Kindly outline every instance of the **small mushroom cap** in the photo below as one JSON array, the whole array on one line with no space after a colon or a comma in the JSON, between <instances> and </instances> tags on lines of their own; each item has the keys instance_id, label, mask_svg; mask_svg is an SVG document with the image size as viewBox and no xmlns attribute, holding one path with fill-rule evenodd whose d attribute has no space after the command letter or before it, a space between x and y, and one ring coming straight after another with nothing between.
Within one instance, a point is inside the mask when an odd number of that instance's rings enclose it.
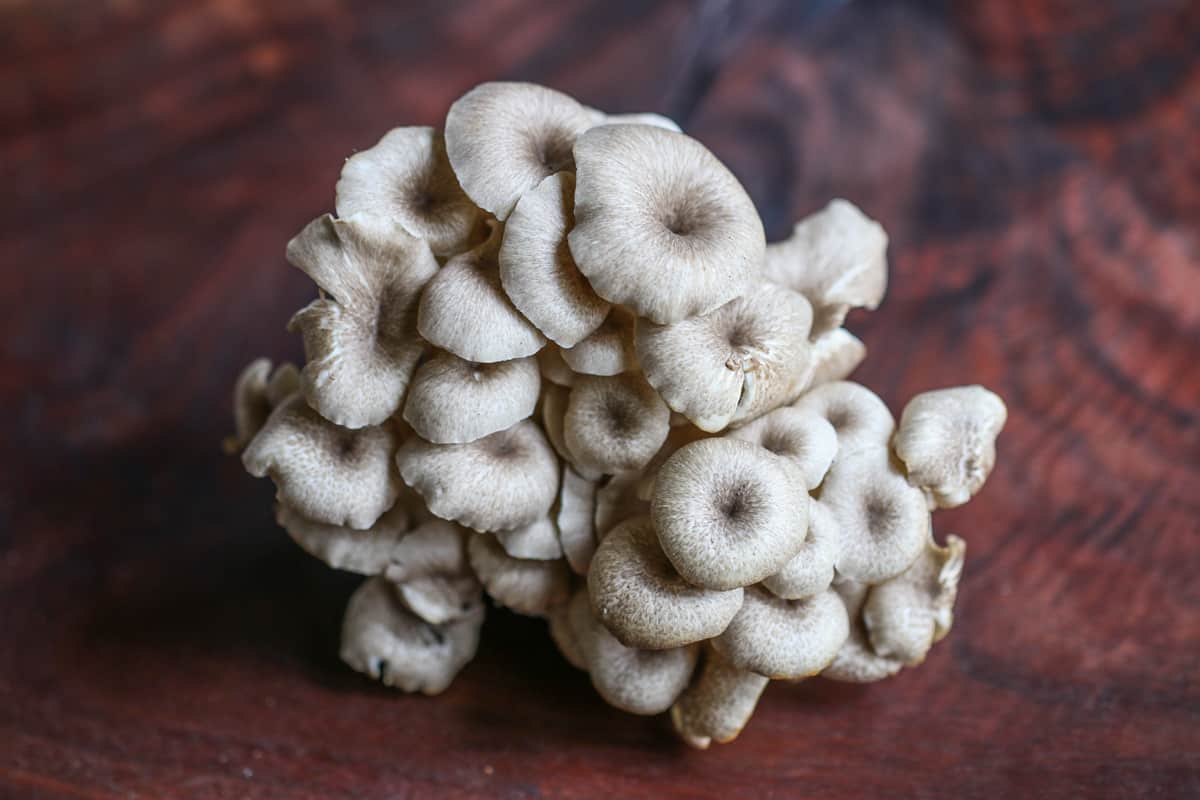
<instances>
[{"instance_id":1,"label":"small mushroom cap","mask_svg":"<svg viewBox=\"0 0 1200 800\"><path fill-rule=\"evenodd\" d=\"M709 438L710 434L699 429L683 418L683 423L672 426L662 446L643 470L639 481L637 490L639 498L648 502L653 496L655 479L663 463L679 449L691 443L705 438Z\"/></svg>"},{"instance_id":2,"label":"small mushroom cap","mask_svg":"<svg viewBox=\"0 0 1200 800\"><path fill-rule=\"evenodd\" d=\"M588 575L588 586L593 610L601 622L624 646L652 650L659 650L683 646L711 638L722 632L741 606L743 591L740 587L726 591L713 591L690 584L681 578L661 550L650 519L642 517L622 522L602 540L592 560Z\"/></svg>"},{"instance_id":3,"label":"small mushroom cap","mask_svg":"<svg viewBox=\"0 0 1200 800\"><path fill-rule=\"evenodd\" d=\"M957 536L948 536L946 547L940 547L930 538L921 556L901 575L871 588L862 611L862 617L872 649L880 656L896 659L910 666L921 663L931 647L948 633L953 621L953 609L965 554L965 542Z\"/></svg>"},{"instance_id":4,"label":"small mushroom cap","mask_svg":"<svg viewBox=\"0 0 1200 800\"><path fill-rule=\"evenodd\" d=\"M569 391L564 387L551 383L544 383L541 399L541 418L543 430L557 455L583 477L589 480L597 480L602 477L603 473L578 463L574 455L566 446L564 434L565 415L568 407Z\"/></svg>"},{"instance_id":5,"label":"small mushroom cap","mask_svg":"<svg viewBox=\"0 0 1200 800\"><path fill-rule=\"evenodd\" d=\"M733 422L747 421L797 398L806 386L811 373L808 334L812 319L811 306L801 294L764 284L712 312L665 326L639 320L637 328L637 352L647 379L672 409L687 416L697 427L709 432L718 432Z\"/></svg>"},{"instance_id":6,"label":"small mushroom cap","mask_svg":"<svg viewBox=\"0 0 1200 800\"><path fill-rule=\"evenodd\" d=\"M754 443L779 456L794 470L805 488L810 491L819 486L833 461L837 451L837 433L826 419L814 413L784 406L775 410L725 435L730 438Z\"/></svg>"},{"instance_id":7,"label":"small mushroom cap","mask_svg":"<svg viewBox=\"0 0 1200 800\"><path fill-rule=\"evenodd\" d=\"M630 307L638 315L663 325L712 311L743 293L760 275L765 246L762 223L744 188L722 163L700 143L683 134L652 126L622 124L594 127L578 138L574 151L576 166L575 225L568 238L574 260L601 298Z\"/></svg>"},{"instance_id":8,"label":"small mushroom cap","mask_svg":"<svg viewBox=\"0 0 1200 800\"><path fill-rule=\"evenodd\" d=\"M574 171L572 149L578 135L602 119L600 112L587 108L565 94L539 85L513 82L491 82L478 85L450 106L445 125L446 147L450 162L463 190L479 206L504 221L523 195L549 176L561 171Z\"/></svg>"},{"instance_id":9,"label":"small mushroom cap","mask_svg":"<svg viewBox=\"0 0 1200 800\"><path fill-rule=\"evenodd\" d=\"M792 407L822 416L832 425L837 434L837 459L840 463L865 450L873 454L886 451L895 428L894 419L884 402L870 390L860 384L842 381L821 385L805 393Z\"/></svg>"},{"instance_id":10,"label":"small mushroom cap","mask_svg":"<svg viewBox=\"0 0 1200 800\"><path fill-rule=\"evenodd\" d=\"M491 364L464 361L451 353L440 352L418 367L410 387L402 416L419 436L433 443L466 443L508 428L534 413L541 387L541 379L536 360L530 357Z\"/></svg>"},{"instance_id":11,"label":"small mushroom cap","mask_svg":"<svg viewBox=\"0 0 1200 800\"><path fill-rule=\"evenodd\" d=\"M809 503L809 522L807 535L803 547L779 572L763 580L762 585L778 597L786 599L798 599L811 596L828 588L834 579L836 561L839 554L841 538L833 515L825 505L817 500Z\"/></svg>"},{"instance_id":12,"label":"small mushroom cap","mask_svg":"<svg viewBox=\"0 0 1200 800\"><path fill-rule=\"evenodd\" d=\"M661 447L670 429L668 407L638 373L609 377L581 376L571 390L564 419L564 442L567 449L582 466L607 474L641 470Z\"/></svg>"},{"instance_id":13,"label":"small mushroom cap","mask_svg":"<svg viewBox=\"0 0 1200 800\"><path fill-rule=\"evenodd\" d=\"M282 363L273 370L271 360L260 357L245 367L236 380L233 395L233 411L235 426L235 434L227 438L223 444L226 453L234 453L242 449L261 428L273 409L301 387L300 374L292 363Z\"/></svg>"},{"instance_id":14,"label":"small mushroom cap","mask_svg":"<svg viewBox=\"0 0 1200 800\"><path fill-rule=\"evenodd\" d=\"M648 499L643 500L639 494L640 477L635 473L610 476L606 482L599 486L596 496L595 527L598 541L602 541L609 532L622 522L648 514L650 510Z\"/></svg>"},{"instance_id":15,"label":"small mushroom cap","mask_svg":"<svg viewBox=\"0 0 1200 800\"><path fill-rule=\"evenodd\" d=\"M515 558L535 560L556 560L563 557L563 551L559 539L558 532L551 517L543 517L527 525L509 530L495 532L495 536L507 554Z\"/></svg>"},{"instance_id":16,"label":"small mushroom cap","mask_svg":"<svg viewBox=\"0 0 1200 800\"><path fill-rule=\"evenodd\" d=\"M562 359L574 373L607 376L634 371L638 368L638 359L634 342L635 318L629 311L620 307L613 307L601 325L572 347L561 351Z\"/></svg>"},{"instance_id":17,"label":"small mushroom cap","mask_svg":"<svg viewBox=\"0 0 1200 800\"><path fill-rule=\"evenodd\" d=\"M572 347L598 328L609 314L610 304L597 296L574 262L567 245L567 235L574 223L573 211L575 180L572 173L557 173L547 178L521 198L506 224L499 256L500 275L503 288L515 307L549 339L562 347Z\"/></svg>"},{"instance_id":18,"label":"small mushroom cap","mask_svg":"<svg viewBox=\"0 0 1200 800\"><path fill-rule=\"evenodd\" d=\"M816 313L813 337L840 326L850 308L876 308L884 296L887 285L886 253L888 238L882 227L847 201L836 198L821 211L798 222L788 240L767 245L763 275L769 280L804 294L811 302Z\"/></svg>"},{"instance_id":19,"label":"small mushroom cap","mask_svg":"<svg viewBox=\"0 0 1200 800\"><path fill-rule=\"evenodd\" d=\"M563 464L561 486L555 517L562 551L572 570L578 575L585 576L598 543L595 527L595 515L597 484L579 475L568 465Z\"/></svg>"},{"instance_id":20,"label":"small mushroom cap","mask_svg":"<svg viewBox=\"0 0 1200 800\"><path fill-rule=\"evenodd\" d=\"M563 357L562 352L558 347L549 343L538 352L537 357L542 376L551 383L561 387L569 387L573 385L577 376L567 364Z\"/></svg>"},{"instance_id":21,"label":"small mushroom cap","mask_svg":"<svg viewBox=\"0 0 1200 800\"><path fill-rule=\"evenodd\" d=\"M566 603L569 598L570 573L564 561L558 560L538 560L514 558L506 553L493 535L476 535L469 540L468 549L471 566L487 592L497 604L507 607L515 612L530 616L545 616L555 607Z\"/></svg>"},{"instance_id":22,"label":"small mushroom cap","mask_svg":"<svg viewBox=\"0 0 1200 800\"><path fill-rule=\"evenodd\" d=\"M884 679L898 672L904 665L898 660L878 655L870 648L861 612L870 587L866 584L846 579L838 579L833 587L845 606L850 623L850 634L831 664L821 673L823 677L842 682L859 683L869 683Z\"/></svg>"},{"instance_id":23,"label":"small mushroom cap","mask_svg":"<svg viewBox=\"0 0 1200 800\"><path fill-rule=\"evenodd\" d=\"M396 438L391 426L371 426L355 430L341 428L328 421L307 405L301 395L296 394L279 406L243 452L242 460L247 472L256 477L269 476L276 485L278 501L313 521L362 529L370 528L396 501L400 485L390 464L396 449Z\"/></svg>"},{"instance_id":24,"label":"small mushroom cap","mask_svg":"<svg viewBox=\"0 0 1200 800\"><path fill-rule=\"evenodd\" d=\"M593 684L597 691L610 705L633 714L651 715L667 711L687 685L696 664L699 645L661 650L641 650L624 646L594 617L586 589L581 589L573 596L568 608L569 621Z\"/></svg>"},{"instance_id":25,"label":"small mushroom cap","mask_svg":"<svg viewBox=\"0 0 1200 800\"><path fill-rule=\"evenodd\" d=\"M471 613L447 625L437 626L425 622L401 605L391 584L379 576L365 581L350 599L343 622L341 642L341 659L357 671L407 692L421 692L428 695L438 694L447 688L457 674L475 655L484 614L482 606L477 605Z\"/></svg>"},{"instance_id":26,"label":"small mushroom cap","mask_svg":"<svg viewBox=\"0 0 1200 800\"><path fill-rule=\"evenodd\" d=\"M417 317L417 330L427 341L468 361L483 363L492 363L531 356L539 351L545 343L543 335L519 313L502 289L497 258L500 233L497 229L487 242L468 252L451 258L428 284L420 299Z\"/></svg>"},{"instance_id":27,"label":"small mushroom cap","mask_svg":"<svg viewBox=\"0 0 1200 800\"><path fill-rule=\"evenodd\" d=\"M397 228L412 236L426 241L434 254L444 256L467 249L481 213L463 192L450 166L441 132L429 127L401 127L389 131L374 147L351 156L345 163L336 187L336 208L338 216L344 218L360 214L387 231Z\"/></svg>"},{"instance_id":28,"label":"small mushroom cap","mask_svg":"<svg viewBox=\"0 0 1200 800\"><path fill-rule=\"evenodd\" d=\"M759 446L738 440L716 438L697 441L680 449L666 461L656 477L651 513L662 549L681 576L694 585L715 590L747 586L775 573L802 549L807 533L808 495L779 458Z\"/></svg>"},{"instance_id":29,"label":"small mushroom cap","mask_svg":"<svg viewBox=\"0 0 1200 800\"><path fill-rule=\"evenodd\" d=\"M812 341L812 374L808 384L810 388L836 381L845 381L865 359L867 351L864 343L844 328L835 328L819 335Z\"/></svg>"},{"instance_id":30,"label":"small mushroom cap","mask_svg":"<svg viewBox=\"0 0 1200 800\"><path fill-rule=\"evenodd\" d=\"M662 115L649 112L637 112L621 114L609 115L604 116L603 124L611 125L616 124L630 124L647 125L661 128L678 133L682 133L680 126L674 121Z\"/></svg>"},{"instance_id":31,"label":"small mushroom cap","mask_svg":"<svg viewBox=\"0 0 1200 800\"><path fill-rule=\"evenodd\" d=\"M571 665L586 672L588 668L580 644L570 623L569 615L570 603L564 605L556 606L550 609L546 617L551 638L559 651Z\"/></svg>"},{"instance_id":32,"label":"small mushroom cap","mask_svg":"<svg viewBox=\"0 0 1200 800\"><path fill-rule=\"evenodd\" d=\"M748 587L743 605L726 630L712 642L713 647L735 666L772 678L794 680L815 675L830 664L849 635L849 621L844 605L835 592L826 590L806 598L794 600L781 599L758 587Z\"/></svg>"},{"instance_id":33,"label":"small mushroom cap","mask_svg":"<svg viewBox=\"0 0 1200 800\"><path fill-rule=\"evenodd\" d=\"M405 606L424 620L433 624L443 624L470 614L480 605L482 589L472 572L467 559L467 541L470 534L458 525L432 517L410 531L399 543L383 573L385 578L396 585L398 595Z\"/></svg>"},{"instance_id":34,"label":"small mushroom cap","mask_svg":"<svg viewBox=\"0 0 1200 800\"><path fill-rule=\"evenodd\" d=\"M978 492L990 474L995 462L995 441L1006 421L1008 411L999 397L981 386L973 385L927 392L915 396L904 409L894 441L895 454L905 465L910 483L923 489L939 507L947 508L962 505Z\"/></svg>"},{"instance_id":35,"label":"small mushroom cap","mask_svg":"<svg viewBox=\"0 0 1200 800\"><path fill-rule=\"evenodd\" d=\"M690 746L700 749L707 749L713 741L724 743L734 740L749 720L768 681L767 677L733 666L711 646L705 648L703 661L698 677L683 693L672 707L670 717L677 734Z\"/></svg>"},{"instance_id":36,"label":"small mushroom cap","mask_svg":"<svg viewBox=\"0 0 1200 800\"><path fill-rule=\"evenodd\" d=\"M337 220L327 215L313 221L287 245L287 260L310 276L326 295L295 313L288 326L302 334L307 361L302 374L308 403L327 419L345 427L358 428L383 422L398 409L425 345L416 336L416 309L422 289L439 268L427 244L399 230L385 236L360 217Z\"/></svg>"},{"instance_id":37,"label":"small mushroom cap","mask_svg":"<svg viewBox=\"0 0 1200 800\"><path fill-rule=\"evenodd\" d=\"M394 556L411 527L411 519L407 510L398 502L365 531L313 521L286 505L278 504L276 511L276 521L303 550L334 568L368 576L382 573L393 560Z\"/></svg>"},{"instance_id":38,"label":"small mushroom cap","mask_svg":"<svg viewBox=\"0 0 1200 800\"><path fill-rule=\"evenodd\" d=\"M546 515L558 493L558 461L538 426L527 420L504 430L466 444L433 444L416 437L410 439L397 451L396 460L404 481L421 495L431 512L440 518L455 521L479 531L508 530L529 524Z\"/></svg>"}]
</instances>

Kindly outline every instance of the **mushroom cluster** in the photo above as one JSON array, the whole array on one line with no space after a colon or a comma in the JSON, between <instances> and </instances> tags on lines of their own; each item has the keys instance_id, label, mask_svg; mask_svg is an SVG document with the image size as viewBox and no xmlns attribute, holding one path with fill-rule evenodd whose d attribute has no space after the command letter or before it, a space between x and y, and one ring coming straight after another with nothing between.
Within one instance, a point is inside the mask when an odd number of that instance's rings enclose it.
<instances>
[{"instance_id":1,"label":"mushroom cluster","mask_svg":"<svg viewBox=\"0 0 1200 800\"><path fill-rule=\"evenodd\" d=\"M332 567L366 576L346 608L340 654L350 666L399 689L435 694L445 689L476 652L487 597L517 613L545 618L557 647L610 704L635 714L668 713L681 738L697 748L733 739L748 721L768 680L874 681L920 662L949 629L965 548L961 538L934 539L930 511L962 504L979 490L992 468L1006 406L979 385L931 391L912 399L897 422L877 395L847 378L865 356L865 345L842 325L850 309L875 309L886 291L886 233L844 199L800 221L787 240L767 245L758 213L739 181L703 145L657 114L607 115L546 87L488 82L453 103L443 128L400 127L346 162L336 187L335 212L312 221L287 245L288 260L314 280L319 297L292 316L307 357L302 369L258 359L243 371L233 392L236 433L227 443L252 474L275 482L278 522L303 549Z\"/></svg>"}]
</instances>

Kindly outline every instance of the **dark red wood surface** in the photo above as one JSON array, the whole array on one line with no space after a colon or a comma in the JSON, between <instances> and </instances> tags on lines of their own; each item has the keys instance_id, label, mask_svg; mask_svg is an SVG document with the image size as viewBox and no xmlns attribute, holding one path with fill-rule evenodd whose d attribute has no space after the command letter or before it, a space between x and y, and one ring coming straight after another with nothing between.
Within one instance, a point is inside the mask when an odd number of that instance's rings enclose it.
<instances>
[{"instance_id":1,"label":"dark red wood surface","mask_svg":"<svg viewBox=\"0 0 1200 800\"><path fill-rule=\"evenodd\" d=\"M9 0L0 4L0 633L0 797L197 797L1200 797L1200 6L1191 0L681 3L591 1ZM771 686L740 740L699 753L675 743L665 722L612 711L554 651L540 622L492 612L478 658L440 698L409 697L375 687L336 660L340 609L356 582L306 559L271 522L271 489L221 454L231 380L251 356L298 357L283 323L314 291L281 257L285 239L330 205L341 160L397 124L438 123L457 94L490 77L546 81L604 109L668 112L727 161L750 189L773 237L833 196L846 196L883 221L892 236L890 296L878 312L851 320L871 350L859 376L898 410L915 391L977 380L1001 392L1011 409L996 471L977 500L934 521L970 542L956 629L922 667L868 688L821 682Z\"/></svg>"}]
</instances>

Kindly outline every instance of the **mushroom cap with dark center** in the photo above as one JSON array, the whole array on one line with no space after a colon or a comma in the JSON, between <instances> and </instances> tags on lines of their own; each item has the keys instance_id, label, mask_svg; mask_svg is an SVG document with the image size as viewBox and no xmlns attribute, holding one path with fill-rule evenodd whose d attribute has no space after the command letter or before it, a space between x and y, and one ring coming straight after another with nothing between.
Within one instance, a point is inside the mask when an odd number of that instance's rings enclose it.
<instances>
[{"instance_id":1,"label":"mushroom cap with dark center","mask_svg":"<svg viewBox=\"0 0 1200 800\"><path fill-rule=\"evenodd\" d=\"M541 388L540 374L536 360L530 357L489 364L464 361L451 353L440 352L418 367L410 385L403 416L417 434L428 441L438 443L465 443L505 429L530 416L534 411Z\"/></svg>"},{"instance_id":2,"label":"mushroom cap with dark center","mask_svg":"<svg viewBox=\"0 0 1200 800\"><path fill-rule=\"evenodd\" d=\"M833 461L837 451L837 434L829 422L814 413L786 407L777 409L727 434L728 437L757 444L780 457L795 470L805 488L810 491L820 484Z\"/></svg>"},{"instance_id":3,"label":"mushroom cap with dark center","mask_svg":"<svg viewBox=\"0 0 1200 800\"><path fill-rule=\"evenodd\" d=\"M780 599L758 586L746 589L744 604L725 631L713 641L713 646L734 665L771 678L794 680L814 675L830 664L849 635L849 622L845 607L835 592L826 590L806 598L794 600Z\"/></svg>"},{"instance_id":4,"label":"mushroom cap with dark center","mask_svg":"<svg viewBox=\"0 0 1200 800\"><path fill-rule=\"evenodd\" d=\"M895 429L894 420L886 405L875 393L860 384L844 381L819 385L793 403L793 407L822 417L830 423L837 434L837 460L842 463L862 451L867 451L872 459L881 451L886 451Z\"/></svg>"},{"instance_id":5,"label":"mushroom cap with dark center","mask_svg":"<svg viewBox=\"0 0 1200 800\"><path fill-rule=\"evenodd\" d=\"M581 465L609 474L642 469L661 447L670 429L668 407L638 373L611 377L581 376L570 391L564 422L564 442L568 450Z\"/></svg>"}]
</instances>

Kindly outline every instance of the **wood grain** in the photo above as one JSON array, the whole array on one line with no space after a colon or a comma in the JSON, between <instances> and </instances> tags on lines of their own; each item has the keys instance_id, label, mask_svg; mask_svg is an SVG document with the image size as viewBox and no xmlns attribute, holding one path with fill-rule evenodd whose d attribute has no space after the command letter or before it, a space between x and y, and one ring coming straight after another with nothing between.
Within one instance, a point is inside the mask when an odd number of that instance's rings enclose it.
<instances>
[{"instance_id":1,"label":"wood grain","mask_svg":"<svg viewBox=\"0 0 1200 800\"><path fill-rule=\"evenodd\" d=\"M1200 792L1200 127L1200 6L1188 0L981 0L977 2L728 2L236 0L13 0L0 4L0 299L0 796L21 798L232 797L1197 797ZM253 481L219 451L233 375L251 356L298 357L300 344L282 326L313 289L281 259L284 241L330 205L340 161L398 123L438 123L450 101L475 82L495 77L542 80L609 110L664 110L728 161L753 194L774 237L832 196L846 196L883 221L892 235L890 296L879 312L851 320L871 350L860 376L898 410L915 391L976 380L999 390L1011 408L995 475L976 501L935 520L970 543L956 631L920 668L867 688L816 682L772 686L738 742L700 754L674 743L664 722L610 710L554 652L540 622L492 612L479 658L441 698L406 697L376 687L340 666L335 654L340 609L356 582L305 559L272 524L267 483Z\"/></svg>"}]
</instances>

